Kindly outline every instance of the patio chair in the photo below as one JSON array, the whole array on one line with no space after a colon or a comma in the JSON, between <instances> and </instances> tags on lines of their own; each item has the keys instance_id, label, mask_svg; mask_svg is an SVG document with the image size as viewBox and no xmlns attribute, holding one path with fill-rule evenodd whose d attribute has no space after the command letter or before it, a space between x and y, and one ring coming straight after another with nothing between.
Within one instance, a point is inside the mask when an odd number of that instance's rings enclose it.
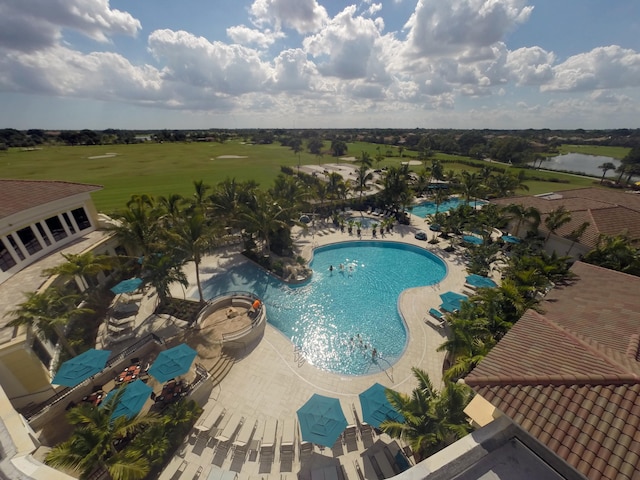
<instances>
[{"instance_id":1,"label":"patio chair","mask_svg":"<svg viewBox=\"0 0 640 480\"><path fill-rule=\"evenodd\" d=\"M260 455L261 459L266 458L272 460L274 456L275 452L275 448L277 429L278 421L272 418L268 418L265 424L260 445Z\"/></svg>"},{"instance_id":2,"label":"patio chair","mask_svg":"<svg viewBox=\"0 0 640 480\"><path fill-rule=\"evenodd\" d=\"M289 419L285 419L283 424L283 428L280 448L281 456L289 456L293 459L295 456L295 431L296 425L294 420Z\"/></svg>"}]
</instances>

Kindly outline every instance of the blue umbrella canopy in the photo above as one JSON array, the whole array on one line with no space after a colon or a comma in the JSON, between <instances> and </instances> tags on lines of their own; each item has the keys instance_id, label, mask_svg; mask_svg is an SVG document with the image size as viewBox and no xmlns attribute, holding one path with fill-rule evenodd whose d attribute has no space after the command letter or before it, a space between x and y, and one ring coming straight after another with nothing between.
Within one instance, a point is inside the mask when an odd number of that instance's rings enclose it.
<instances>
[{"instance_id":1,"label":"blue umbrella canopy","mask_svg":"<svg viewBox=\"0 0 640 480\"><path fill-rule=\"evenodd\" d=\"M112 414L111 418L114 419L124 415L128 418L132 418L139 413L152 392L154 390L139 379L120 387L125 389L119 401ZM107 394L101 405L105 405L109 400L119 389L114 389Z\"/></svg>"},{"instance_id":2,"label":"blue umbrella canopy","mask_svg":"<svg viewBox=\"0 0 640 480\"><path fill-rule=\"evenodd\" d=\"M463 241L470 244L479 245L483 243L483 241L481 238L471 235L464 235L463 237Z\"/></svg>"},{"instance_id":3,"label":"blue umbrella canopy","mask_svg":"<svg viewBox=\"0 0 640 480\"><path fill-rule=\"evenodd\" d=\"M114 294L130 293L138 289L142 283L142 279L138 278L133 278L125 280L120 282L110 289Z\"/></svg>"},{"instance_id":4,"label":"blue umbrella canopy","mask_svg":"<svg viewBox=\"0 0 640 480\"><path fill-rule=\"evenodd\" d=\"M466 282L470 285L480 288L491 288L497 286L495 282L490 278L475 274L471 274L466 277Z\"/></svg>"},{"instance_id":5,"label":"blue umbrella canopy","mask_svg":"<svg viewBox=\"0 0 640 480\"><path fill-rule=\"evenodd\" d=\"M162 352L158 356L149 370L148 373L156 378L160 382L164 382L170 379L188 372L194 359L198 353L186 344L182 344Z\"/></svg>"},{"instance_id":6,"label":"blue umbrella canopy","mask_svg":"<svg viewBox=\"0 0 640 480\"><path fill-rule=\"evenodd\" d=\"M502 240L508 243L511 243L516 244L522 242L520 241L522 240L517 237L509 235L504 235L500 238L502 238Z\"/></svg>"},{"instance_id":7,"label":"blue umbrella canopy","mask_svg":"<svg viewBox=\"0 0 640 480\"><path fill-rule=\"evenodd\" d=\"M462 301L467 300L468 297L462 294L457 293L455 292L449 291L439 296L443 302L440 308L448 312L452 312L460 309L461 303Z\"/></svg>"},{"instance_id":8,"label":"blue umbrella canopy","mask_svg":"<svg viewBox=\"0 0 640 480\"><path fill-rule=\"evenodd\" d=\"M101 350L91 349L63 363L52 380L52 384L55 384L70 387L76 386L86 379L100 372L104 367L109 357L111 352L107 350Z\"/></svg>"},{"instance_id":9,"label":"blue umbrella canopy","mask_svg":"<svg viewBox=\"0 0 640 480\"><path fill-rule=\"evenodd\" d=\"M305 441L328 447L332 447L346 427L347 422L338 399L323 396L315 393L297 412L302 438Z\"/></svg>"},{"instance_id":10,"label":"blue umbrella canopy","mask_svg":"<svg viewBox=\"0 0 640 480\"><path fill-rule=\"evenodd\" d=\"M404 422L404 417L393 408L386 396L386 387L378 383L374 383L370 388L359 394L360 403L362 408L363 417L363 421L375 428L379 428L380 424L385 420L388 419L400 422Z\"/></svg>"}]
</instances>

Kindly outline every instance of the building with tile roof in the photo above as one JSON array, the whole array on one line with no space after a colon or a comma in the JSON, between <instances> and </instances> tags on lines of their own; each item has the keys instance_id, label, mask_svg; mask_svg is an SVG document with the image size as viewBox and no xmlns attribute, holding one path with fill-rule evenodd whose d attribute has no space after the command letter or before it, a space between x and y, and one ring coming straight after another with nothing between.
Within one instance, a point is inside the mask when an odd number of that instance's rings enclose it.
<instances>
[{"instance_id":1,"label":"building with tile roof","mask_svg":"<svg viewBox=\"0 0 640 480\"><path fill-rule=\"evenodd\" d=\"M549 213L562 206L571 213L571 221L559 228L551 238L549 244L549 249L563 255L569 250L575 255L583 254L594 248L597 244L598 239L602 234L612 236L625 233L633 240L640 242L640 194L611 189L599 188L583 188L530 196L510 197L490 200L499 205L519 204L525 207L533 207L540 211L542 220L539 226L539 230L542 236L546 236L548 231L543 221ZM568 237L585 222L589 224L585 231L578 241L574 244ZM517 234L523 232L513 232Z\"/></svg>"},{"instance_id":2,"label":"building with tile roof","mask_svg":"<svg viewBox=\"0 0 640 480\"><path fill-rule=\"evenodd\" d=\"M542 312L528 311L465 380L481 397L490 403L497 412L470 413L482 425L501 414L506 415L582 474L589 479L640 479L640 295L640 278L577 261L571 268L577 279L566 285L557 286L549 292L540 305Z\"/></svg>"}]
</instances>

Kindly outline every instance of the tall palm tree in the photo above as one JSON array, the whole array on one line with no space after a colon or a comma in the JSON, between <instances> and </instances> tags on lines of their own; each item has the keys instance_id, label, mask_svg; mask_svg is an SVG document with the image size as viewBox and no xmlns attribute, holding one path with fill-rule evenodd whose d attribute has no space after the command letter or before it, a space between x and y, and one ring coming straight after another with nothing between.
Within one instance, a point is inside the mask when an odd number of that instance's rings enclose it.
<instances>
[{"instance_id":1,"label":"tall palm tree","mask_svg":"<svg viewBox=\"0 0 640 480\"><path fill-rule=\"evenodd\" d=\"M571 240L572 242L569 249L567 250L566 255L569 255L574 246L580 239L583 235L588 227L590 226L590 222L585 221L579 226L567 235L567 238Z\"/></svg>"},{"instance_id":2,"label":"tall palm tree","mask_svg":"<svg viewBox=\"0 0 640 480\"><path fill-rule=\"evenodd\" d=\"M391 390L387 390L387 398L392 405L404 418L404 422L385 420L380 426L381 430L393 437L402 439L410 445L418 461L435 453L465 436L473 430L463 411L471 398L471 391L466 385L455 385L447 382L441 393L435 390L427 374L414 366L412 370L418 382L418 386L408 395Z\"/></svg>"},{"instance_id":3,"label":"tall palm tree","mask_svg":"<svg viewBox=\"0 0 640 480\"><path fill-rule=\"evenodd\" d=\"M179 253L172 249L167 249L161 254L155 254L145 257L143 263L143 268L145 272L145 282L148 282L156 290L160 303L163 304L167 302L170 294L170 286L175 283L179 283L184 287L188 286L189 282L182 268L183 264L182 258L178 258Z\"/></svg>"},{"instance_id":4,"label":"tall palm tree","mask_svg":"<svg viewBox=\"0 0 640 480\"><path fill-rule=\"evenodd\" d=\"M357 170L357 182L359 193L359 201L362 202L362 196L364 191L367 187L367 182L373 178L373 173L370 171L368 166L363 162Z\"/></svg>"},{"instance_id":5,"label":"tall palm tree","mask_svg":"<svg viewBox=\"0 0 640 480\"><path fill-rule=\"evenodd\" d=\"M68 278L74 278L81 291L88 289L90 285L86 278L93 278L101 272L113 269L117 264L118 258L107 255L97 255L92 252L86 252L79 254L69 254L61 253L66 262L44 270L42 273L48 276L53 275L59 275Z\"/></svg>"},{"instance_id":6,"label":"tall palm tree","mask_svg":"<svg viewBox=\"0 0 640 480\"><path fill-rule=\"evenodd\" d=\"M561 205L549 213L544 220L544 223L548 230L548 232L545 238L545 243L549 240L550 236L556 232L560 228L571 221L571 212L566 210L564 206Z\"/></svg>"},{"instance_id":7,"label":"tall palm tree","mask_svg":"<svg viewBox=\"0 0 640 480\"><path fill-rule=\"evenodd\" d=\"M141 254L145 256L153 252L156 248L158 238L159 226L159 212L153 197L146 195L133 195L127 204L125 209L114 213L114 217L119 221L119 224L111 228L115 233L121 243L132 251Z\"/></svg>"},{"instance_id":8,"label":"tall palm tree","mask_svg":"<svg viewBox=\"0 0 640 480\"><path fill-rule=\"evenodd\" d=\"M16 327L21 326L34 327L44 333L48 338L57 337L57 339L70 356L76 356L75 351L65 336L65 327L74 319L83 314L94 313L88 308L75 308L75 304L79 301L80 296L64 294L59 290L52 287L41 293L31 292L25 294L26 300L9 313L13 318L7 323L7 327Z\"/></svg>"},{"instance_id":9,"label":"tall palm tree","mask_svg":"<svg viewBox=\"0 0 640 480\"><path fill-rule=\"evenodd\" d=\"M598 239L596 247L582 258L585 262L611 269L635 275L640 275L640 251L632 245L631 240L625 234L615 236L601 235Z\"/></svg>"},{"instance_id":10,"label":"tall palm tree","mask_svg":"<svg viewBox=\"0 0 640 480\"><path fill-rule=\"evenodd\" d=\"M195 192L194 190L193 201L194 207L200 209L201 212L205 213L208 206L207 197L207 193L211 188L209 185L205 184L203 180L194 180L193 183Z\"/></svg>"},{"instance_id":11,"label":"tall palm tree","mask_svg":"<svg viewBox=\"0 0 640 480\"><path fill-rule=\"evenodd\" d=\"M248 232L255 233L263 240L263 251L267 254L271 252L270 243L270 237L276 230L287 226L286 222L288 213L276 202L268 195L263 193L256 194L255 209L243 211L240 216Z\"/></svg>"},{"instance_id":12,"label":"tall palm tree","mask_svg":"<svg viewBox=\"0 0 640 480\"><path fill-rule=\"evenodd\" d=\"M514 230L514 235L519 235L521 226L525 222L529 223L535 231L537 229L541 220L540 211L534 207L526 207L520 204L509 204L504 209L505 214L512 219L516 219L516 226Z\"/></svg>"},{"instance_id":13,"label":"tall palm tree","mask_svg":"<svg viewBox=\"0 0 640 480\"><path fill-rule=\"evenodd\" d=\"M481 189L483 185L482 182L482 178L475 172L471 173L467 171L462 171L461 177L460 188L461 188L466 201L469 204L471 197L475 198L480 195Z\"/></svg>"},{"instance_id":14,"label":"tall palm tree","mask_svg":"<svg viewBox=\"0 0 640 480\"><path fill-rule=\"evenodd\" d=\"M603 171L603 173L600 182L602 184L605 178L607 171L611 170L615 170L616 166L611 162L606 162L602 164L597 167Z\"/></svg>"},{"instance_id":15,"label":"tall palm tree","mask_svg":"<svg viewBox=\"0 0 640 480\"><path fill-rule=\"evenodd\" d=\"M224 220L227 226L236 226L238 223L238 216L244 206L251 204L258 186L256 182L252 180L239 182L234 178L227 178L216 186L209 198L213 213Z\"/></svg>"},{"instance_id":16,"label":"tall palm tree","mask_svg":"<svg viewBox=\"0 0 640 480\"><path fill-rule=\"evenodd\" d=\"M173 230L166 232L167 237L177 252L180 252L184 261L193 261L195 265L196 280L199 296L200 303L204 303L204 299L200 277L199 267L202 257L208 250L212 246L214 238L214 229L208 224L200 210L196 209L193 214L185 217L175 226Z\"/></svg>"},{"instance_id":17,"label":"tall palm tree","mask_svg":"<svg viewBox=\"0 0 640 480\"><path fill-rule=\"evenodd\" d=\"M97 408L90 403L83 403L71 409L67 414L68 422L76 427L70 439L56 446L47 454L45 462L55 467L70 468L79 472L81 478L87 478L96 473L106 471L113 480L142 480L149 472L150 468L149 463L139 450L126 447L119 451L115 446L118 441L132 436L143 429L159 422L157 416L151 414L129 418L125 415L113 419L112 416L121 398L124 389L122 389Z\"/></svg>"}]
</instances>

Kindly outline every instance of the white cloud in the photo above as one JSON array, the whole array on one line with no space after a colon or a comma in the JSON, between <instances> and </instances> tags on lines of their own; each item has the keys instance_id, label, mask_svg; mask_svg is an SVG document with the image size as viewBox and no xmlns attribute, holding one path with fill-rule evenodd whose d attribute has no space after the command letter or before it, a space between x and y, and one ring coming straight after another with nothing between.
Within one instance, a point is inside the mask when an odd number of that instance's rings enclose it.
<instances>
[{"instance_id":1,"label":"white cloud","mask_svg":"<svg viewBox=\"0 0 640 480\"><path fill-rule=\"evenodd\" d=\"M640 86L640 54L632 49L625 49L616 45L604 47L599 47L588 52L573 56L553 68L554 77L550 82L542 86L542 91L568 92L575 91L587 91L599 89L634 87Z\"/></svg>"},{"instance_id":2,"label":"white cloud","mask_svg":"<svg viewBox=\"0 0 640 480\"><path fill-rule=\"evenodd\" d=\"M516 25L527 20L533 8L525 5L523 0L452 0L448 1L436 0L419 0L415 10L405 25L408 31L407 54L415 57L445 55L455 55L470 49L476 49L489 46L503 39L506 33L513 29Z\"/></svg>"},{"instance_id":3,"label":"white cloud","mask_svg":"<svg viewBox=\"0 0 640 480\"><path fill-rule=\"evenodd\" d=\"M293 93L306 91L312 89L312 80L317 77L318 73L314 63L308 60L305 52L300 49L292 49L281 52L274 61L274 70L272 87L276 90L292 92Z\"/></svg>"},{"instance_id":4,"label":"white cloud","mask_svg":"<svg viewBox=\"0 0 640 480\"><path fill-rule=\"evenodd\" d=\"M540 85L552 79L553 75L553 64L555 60L555 56L552 52L548 52L538 46L533 47L525 47L509 52L507 57L506 66L511 77L515 79L517 85Z\"/></svg>"},{"instance_id":5,"label":"white cloud","mask_svg":"<svg viewBox=\"0 0 640 480\"><path fill-rule=\"evenodd\" d=\"M259 27L264 27L270 25L279 30L286 27L295 29L297 32L302 34L317 31L328 21L328 15L326 9L315 0L255 0L250 9L250 13L252 17L253 23Z\"/></svg>"},{"instance_id":6,"label":"white cloud","mask_svg":"<svg viewBox=\"0 0 640 480\"><path fill-rule=\"evenodd\" d=\"M359 16L354 16L357 7L352 5L346 8L332 19L320 32L304 39L303 44L305 50L319 60L318 70L324 75L337 77L343 79L366 79L373 82L387 83L389 79L386 69L384 45L377 25L373 20Z\"/></svg>"},{"instance_id":7,"label":"white cloud","mask_svg":"<svg viewBox=\"0 0 640 480\"><path fill-rule=\"evenodd\" d=\"M99 42L107 42L110 36L115 35L135 36L141 28L140 22L128 13L110 8L109 0L72 0L20 1L0 2L0 47L27 52L50 47L58 43L62 37L63 29L71 29Z\"/></svg>"},{"instance_id":8,"label":"white cloud","mask_svg":"<svg viewBox=\"0 0 640 480\"><path fill-rule=\"evenodd\" d=\"M262 31L257 29L252 29L244 25L240 25L227 28L226 32L229 38L234 42L243 45L254 45L263 49L270 47L277 39L285 38L285 34L282 32L273 32L269 30Z\"/></svg>"},{"instance_id":9,"label":"white cloud","mask_svg":"<svg viewBox=\"0 0 640 480\"><path fill-rule=\"evenodd\" d=\"M258 51L238 45L230 45L219 42L211 42L202 37L197 37L187 32L164 29L152 32L148 40L150 52L159 60L164 62L163 76L168 80L185 84L189 86L210 89L214 94L236 95L259 90L272 74L270 66L261 60Z\"/></svg>"},{"instance_id":10,"label":"white cloud","mask_svg":"<svg viewBox=\"0 0 640 480\"><path fill-rule=\"evenodd\" d=\"M633 100L629 96L625 95L618 94L610 91L604 90L599 90L592 92L589 96L590 99L597 103L610 105L612 106L630 104Z\"/></svg>"},{"instance_id":11,"label":"white cloud","mask_svg":"<svg viewBox=\"0 0 640 480\"><path fill-rule=\"evenodd\" d=\"M367 13L371 16L375 15L377 12L381 11L382 7L382 4L380 3L373 3L375 4L371 4L367 10Z\"/></svg>"}]
</instances>

